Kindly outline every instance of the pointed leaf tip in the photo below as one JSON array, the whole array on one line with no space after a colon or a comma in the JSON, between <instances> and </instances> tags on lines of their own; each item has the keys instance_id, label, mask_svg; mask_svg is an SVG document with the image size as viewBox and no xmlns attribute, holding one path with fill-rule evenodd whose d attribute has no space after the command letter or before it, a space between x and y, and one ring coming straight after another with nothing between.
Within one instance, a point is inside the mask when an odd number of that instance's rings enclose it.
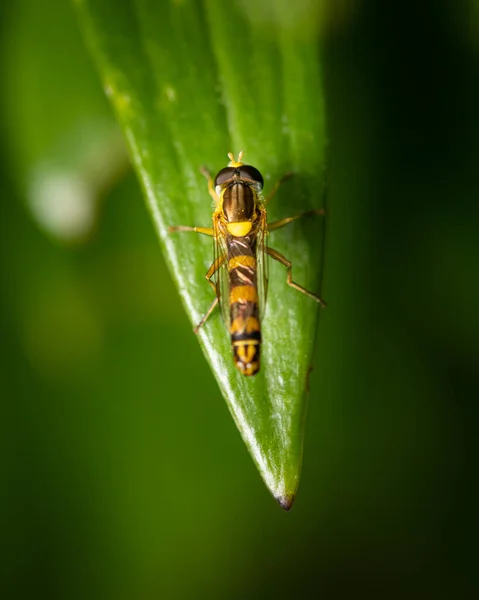
<instances>
[{"instance_id":1,"label":"pointed leaf tip","mask_svg":"<svg viewBox=\"0 0 479 600\"><path fill-rule=\"evenodd\" d=\"M289 512L292 506L295 499L295 495L285 495L283 496L277 496L276 499L278 503L284 510Z\"/></svg>"}]
</instances>

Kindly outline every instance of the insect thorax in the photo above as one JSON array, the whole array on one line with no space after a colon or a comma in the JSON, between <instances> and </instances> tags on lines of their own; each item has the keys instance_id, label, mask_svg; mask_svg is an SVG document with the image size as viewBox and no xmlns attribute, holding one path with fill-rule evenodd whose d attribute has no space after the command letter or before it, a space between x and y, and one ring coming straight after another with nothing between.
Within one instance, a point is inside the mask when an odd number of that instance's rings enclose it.
<instances>
[{"instance_id":1,"label":"insect thorax","mask_svg":"<svg viewBox=\"0 0 479 600\"><path fill-rule=\"evenodd\" d=\"M225 219L229 222L251 221L254 220L256 209L256 193L251 186L240 181L232 183L226 187L223 193L223 201L222 206Z\"/></svg>"}]
</instances>

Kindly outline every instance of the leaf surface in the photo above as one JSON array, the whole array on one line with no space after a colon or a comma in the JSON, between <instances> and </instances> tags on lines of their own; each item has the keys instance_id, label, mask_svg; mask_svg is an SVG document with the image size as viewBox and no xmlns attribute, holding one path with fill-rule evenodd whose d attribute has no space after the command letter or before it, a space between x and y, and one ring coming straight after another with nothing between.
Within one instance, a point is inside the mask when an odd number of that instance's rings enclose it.
<instances>
[{"instance_id":1,"label":"leaf surface","mask_svg":"<svg viewBox=\"0 0 479 600\"><path fill-rule=\"evenodd\" d=\"M325 150L325 124L318 41L319 13L312 3L305 3L305 10L280 1L240 2L178 0L169 2L146 0L75 0L83 30L104 86L122 127L166 259L192 324L196 324L212 302L212 290L203 277L213 258L211 240L192 233L168 233L169 225L210 226L212 210L206 184L198 169L205 164L213 174L227 164L227 153L244 151L246 163L255 165L265 177L265 195L285 172L293 171L295 176L283 184L267 209L270 221L322 206L324 198ZM199 341L238 428L265 483L282 507L289 510L296 493L300 474L306 406L306 390L317 326L318 304L286 285L286 268L271 263L268 305L263 323L262 368L254 378L243 377L234 367L228 333L217 310L198 334ZM315 292L320 291L324 220L319 215L299 220L270 235L269 244L292 260L294 281Z\"/></svg>"}]
</instances>

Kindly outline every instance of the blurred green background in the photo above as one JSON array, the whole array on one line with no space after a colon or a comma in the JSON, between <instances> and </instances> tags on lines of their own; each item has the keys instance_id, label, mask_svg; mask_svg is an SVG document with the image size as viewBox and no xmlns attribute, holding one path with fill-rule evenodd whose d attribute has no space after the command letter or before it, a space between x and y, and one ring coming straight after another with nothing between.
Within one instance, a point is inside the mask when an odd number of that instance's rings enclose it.
<instances>
[{"instance_id":1,"label":"blurred green background","mask_svg":"<svg viewBox=\"0 0 479 600\"><path fill-rule=\"evenodd\" d=\"M321 321L309 403L303 473L299 494L291 514L283 513L266 491L243 444L196 341L165 266L119 132L81 38L72 8L61 0L9 0L0 7L2 87L0 123L2 400L1 409L0 508L4 597L159 599L163 598L402 597L460 596L477 586L477 406L479 387L479 208L479 20L475 2L340 2L324 21L322 47L330 142L329 209L324 295L330 304Z\"/></svg>"}]
</instances>

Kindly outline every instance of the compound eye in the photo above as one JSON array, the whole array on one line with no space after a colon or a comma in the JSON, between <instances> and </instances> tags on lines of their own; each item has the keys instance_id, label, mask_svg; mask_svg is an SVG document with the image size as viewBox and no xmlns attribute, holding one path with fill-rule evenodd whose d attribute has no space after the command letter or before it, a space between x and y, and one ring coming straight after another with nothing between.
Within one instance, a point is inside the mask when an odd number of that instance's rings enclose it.
<instances>
[{"instance_id":1,"label":"compound eye","mask_svg":"<svg viewBox=\"0 0 479 600\"><path fill-rule=\"evenodd\" d=\"M218 173L215 178L214 184L216 188L216 186L220 186L233 177L236 171L237 170L233 167L226 167L221 170Z\"/></svg>"},{"instance_id":2,"label":"compound eye","mask_svg":"<svg viewBox=\"0 0 479 600\"><path fill-rule=\"evenodd\" d=\"M254 167L250 165L244 165L240 167L239 166L240 178L252 180L256 183L262 188L264 183L263 178L260 172Z\"/></svg>"}]
</instances>

